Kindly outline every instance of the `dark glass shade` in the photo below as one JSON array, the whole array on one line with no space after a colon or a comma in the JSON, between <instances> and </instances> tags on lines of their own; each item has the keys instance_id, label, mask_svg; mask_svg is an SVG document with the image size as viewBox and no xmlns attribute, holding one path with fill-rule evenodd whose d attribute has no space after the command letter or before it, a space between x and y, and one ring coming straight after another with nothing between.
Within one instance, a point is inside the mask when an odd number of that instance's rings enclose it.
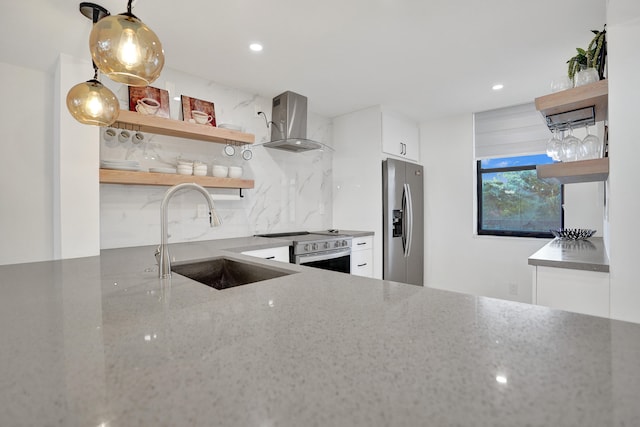
<instances>
[{"instance_id":1,"label":"dark glass shade","mask_svg":"<svg viewBox=\"0 0 640 427\"><path fill-rule=\"evenodd\" d=\"M119 113L119 103L114 93L97 80L93 79L76 85L70 89L67 95L66 102L68 110L75 119L81 123L90 125L103 126L109 126L115 122Z\"/></svg>"},{"instance_id":2,"label":"dark glass shade","mask_svg":"<svg viewBox=\"0 0 640 427\"><path fill-rule=\"evenodd\" d=\"M127 14L107 16L95 23L89 37L89 45L93 60L102 73L114 81L132 86L147 86L158 78L164 65L164 52L161 44L156 34L137 18Z\"/></svg>"}]
</instances>

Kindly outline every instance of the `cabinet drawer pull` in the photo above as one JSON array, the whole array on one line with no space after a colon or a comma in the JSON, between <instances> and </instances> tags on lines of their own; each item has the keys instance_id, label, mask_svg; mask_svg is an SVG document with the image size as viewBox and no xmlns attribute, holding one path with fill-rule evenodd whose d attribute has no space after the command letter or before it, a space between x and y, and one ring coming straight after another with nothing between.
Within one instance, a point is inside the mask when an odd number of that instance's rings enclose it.
<instances>
[{"instance_id":1,"label":"cabinet drawer pull","mask_svg":"<svg viewBox=\"0 0 640 427\"><path fill-rule=\"evenodd\" d=\"M367 263L362 263L364 264L358 264L357 267L362 267L367 265Z\"/></svg>"},{"instance_id":2,"label":"cabinet drawer pull","mask_svg":"<svg viewBox=\"0 0 640 427\"><path fill-rule=\"evenodd\" d=\"M271 256L264 258L267 260L271 259L275 259L275 256Z\"/></svg>"},{"instance_id":3,"label":"cabinet drawer pull","mask_svg":"<svg viewBox=\"0 0 640 427\"><path fill-rule=\"evenodd\" d=\"M368 243L364 242L360 242L356 244L359 246L361 245L365 245Z\"/></svg>"}]
</instances>

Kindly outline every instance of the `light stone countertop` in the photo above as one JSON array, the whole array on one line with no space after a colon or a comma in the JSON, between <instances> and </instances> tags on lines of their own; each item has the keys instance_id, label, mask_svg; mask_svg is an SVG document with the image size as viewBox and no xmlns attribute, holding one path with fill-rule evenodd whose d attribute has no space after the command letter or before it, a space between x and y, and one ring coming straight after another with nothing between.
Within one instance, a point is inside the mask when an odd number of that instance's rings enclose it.
<instances>
[{"instance_id":1,"label":"light stone countertop","mask_svg":"<svg viewBox=\"0 0 640 427\"><path fill-rule=\"evenodd\" d=\"M542 307L365 278L249 257L236 252L271 244L254 238L170 245L170 252L178 260L224 256L295 272L284 277L219 291L174 274L172 280L158 280L152 246L106 250L100 256L60 261L0 266L0 391L0 426L405 426L583 426L640 425L640 325L554 310Z\"/></svg>"},{"instance_id":2,"label":"light stone countertop","mask_svg":"<svg viewBox=\"0 0 640 427\"><path fill-rule=\"evenodd\" d=\"M528 258L528 265L564 268L590 271L609 272L609 263L604 244L603 238L594 237L587 240L570 241L557 239L551 241Z\"/></svg>"}]
</instances>

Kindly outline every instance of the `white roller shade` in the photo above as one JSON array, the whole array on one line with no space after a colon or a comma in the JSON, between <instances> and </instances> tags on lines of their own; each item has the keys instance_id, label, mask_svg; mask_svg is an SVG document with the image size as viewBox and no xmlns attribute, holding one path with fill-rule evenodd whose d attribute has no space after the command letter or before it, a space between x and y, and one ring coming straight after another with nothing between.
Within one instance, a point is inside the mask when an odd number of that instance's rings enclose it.
<instances>
[{"instance_id":1,"label":"white roller shade","mask_svg":"<svg viewBox=\"0 0 640 427\"><path fill-rule=\"evenodd\" d=\"M476 159L503 157L545 153L546 149L546 143L552 134L547 127L541 115L535 108L534 102L520 105L487 111L474 114L474 127L475 155Z\"/></svg>"}]
</instances>

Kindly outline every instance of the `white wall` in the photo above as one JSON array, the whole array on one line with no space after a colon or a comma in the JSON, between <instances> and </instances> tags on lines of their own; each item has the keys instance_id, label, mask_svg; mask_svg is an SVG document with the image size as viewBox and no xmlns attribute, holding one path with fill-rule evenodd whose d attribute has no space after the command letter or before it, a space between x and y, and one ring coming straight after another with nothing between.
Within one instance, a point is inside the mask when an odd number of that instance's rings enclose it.
<instances>
[{"instance_id":1,"label":"white wall","mask_svg":"<svg viewBox=\"0 0 640 427\"><path fill-rule=\"evenodd\" d=\"M528 257L550 240L545 239L481 236L474 235L474 215L475 169L473 153L473 123L471 113L420 124L421 150L425 173L425 274L427 286L461 292L526 302L531 302L531 268L527 263ZM565 186L565 222L567 226L593 227L602 230L602 207L601 184L582 184L577 187Z\"/></svg>"},{"instance_id":2,"label":"white wall","mask_svg":"<svg viewBox=\"0 0 640 427\"><path fill-rule=\"evenodd\" d=\"M640 37L640 3L636 0L609 0L607 12L609 99L609 114L610 136L609 144L610 162L609 189L609 243L611 298L611 317L640 323L640 286L638 267L640 233L638 225L640 217L640 191L638 169L640 154L638 117L640 117L640 80L637 75L640 68L640 58L637 54Z\"/></svg>"},{"instance_id":3,"label":"white wall","mask_svg":"<svg viewBox=\"0 0 640 427\"><path fill-rule=\"evenodd\" d=\"M80 60L61 53L56 69L54 84L54 99L49 112L54 118L53 165L53 217L54 259L64 259L99 255L100 249L99 187L98 182L99 150L99 127L83 125L75 120L68 111L66 104L67 93L72 87L90 78L92 70L90 61Z\"/></svg>"},{"instance_id":4,"label":"white wall","mask_svg":"<svg viewBox=\"0 0 640 427\"><path fill-rule=\"evenodd\" d=\"M381 111L379 105L340 116L333 119L333 141L335 150L333 170L334 180L333 220L335 229L374 231L373 268L375 278L382 278L382 215L382 158Z\"/></svg>"},{"instance_id":5,"label":"white wall","mask_svg":"<svg viewBox=\"0 0 640 427\"><path fill-rule=\"evenodd\" d=\"M53 78L50 74L0 62L0 79L3 83L4 100L0 105L0 115L2 122L2 165L0 169L0 264L7 264L33 261L50 260L53 256L52 208L53 174L53 117L50 112L53 101Z\"/></svg>"}]
</instances>

